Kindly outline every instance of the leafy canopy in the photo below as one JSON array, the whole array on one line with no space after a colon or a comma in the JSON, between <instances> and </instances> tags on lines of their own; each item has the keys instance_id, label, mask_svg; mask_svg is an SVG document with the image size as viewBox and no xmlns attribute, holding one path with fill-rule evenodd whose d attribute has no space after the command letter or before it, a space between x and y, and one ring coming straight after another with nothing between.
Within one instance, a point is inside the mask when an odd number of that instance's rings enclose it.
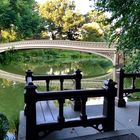
<instances>
[{"instance_id":1,"label":"leafy canopy","mask_svg":"<svg viewBox=\"0 0 140 140\"><path fill-rule=\"evenodd\" d=\"M98 0L98 8L104 11L109 12L111 13L111 17L108 20L108 22L112 25L111 29L111 33L110 40L114 42L117 42L117 47L120 52L123 52L125 59L125 66L128 71L140 71L140 28L140 0Z\"/></svg>"},{"instance_id":2,"label":"leafy canopy","mask_svg":"<svg viewBox=\"0 0 140 140\"><path fill-rule=\"evenodd\" d=\"M39 29L40 19L37 8L36 4L34 0L1 0L0 3L0 32L1 34L1 30L12 30L16 31L18 36L20 39L25 38L31 37L32 36L36 33L37 33Z\"/></svg>"},{"instance_id":3,"label":"leafy canopy","mask_svg":"<svg viewBox=\"0 0 140 140\"><path fill-rule=\"evenodd\" d=\"M75 8L75 5L73 1L69 0L47 0L46 3L40 6L40 13L43 18L47 21L49 27L48 28L50 32L53 32L55 29L59 34L60 35L65 32L65 33L69 33L72 29L75 32L80 24L84 21L84 17L83 16L79 14L74 12Z\"/></svg>"},{"instance_id":4,"label":"leafy canopy","mask_svg":"<svg viewBox=\"0 0 140 140\"><path fill-rule=\"evenodd\" d=\"M109 27L108 23L107 25L105 19L106 19L106 15L103 12L95 10L91 10L93 11L89 11L85 16L85 23L82 27L82 30L83 34L82 32L83 40L86 41L94 41L92 42L96 41L94 42L106 41L107 39Z\"/></svg>"}]
</instances>

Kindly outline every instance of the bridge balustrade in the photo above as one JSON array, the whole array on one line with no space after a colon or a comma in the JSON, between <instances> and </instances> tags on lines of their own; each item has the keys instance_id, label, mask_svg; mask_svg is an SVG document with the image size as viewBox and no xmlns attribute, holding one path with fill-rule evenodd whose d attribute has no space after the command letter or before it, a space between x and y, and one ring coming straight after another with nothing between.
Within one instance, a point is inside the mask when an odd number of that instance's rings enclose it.
<instances>
[{"instance_id":1,"label":"bridge balustrade","mask_svg":"<svg viewBox=\"0 0 140 140\"><path fill-rule=\"evenodd\" d=\"M25 97L26 111L26 140L30 140L32 139L37 140L43 137L56 130L60 130L64 128L81 126L86 127L90 126L98 130L99 131L105 131L103 132L109 131L113 131L114 129L114 123L115 111L114 106L115 102L115 98L117 91L115 87L116 83L111 80L107 81L105 81L104 86L104 88L93 90L83 90L79 89L71 90L49 91L48 92L48 86L46 90L47 91L37 91L37 87L33 82L33 80L44 79L46 80L45 76L41 76L37 77L32 75L32 72L28 71L27 75L26 76ZM37 124L36 119L36 114L38 113L36 107L36 103L40 101L50 101L53 100L57 100L59 104L59 112L58 116L57 121L49 123ZM90 97L104 97L103 109L103 113L101 116L97 116L89 117L86 112L86 105L87 99ZM81 104L80 114L79 118L67 119L64 116L64 104L66 99L73 99L71 98L75 99L77 98L80 100ZM64 87L60 86L61 90L62 89ZM52 79L52 75L51 77L50 75L50 79ZM69 78L74 78L70 76ZM55 76L53 76L55 80ZM57 75L56 78L58 78ZM62 80L61 83L63 83ZM80 88L80 83L79 86Z\"/></svg>"}]
</instances>

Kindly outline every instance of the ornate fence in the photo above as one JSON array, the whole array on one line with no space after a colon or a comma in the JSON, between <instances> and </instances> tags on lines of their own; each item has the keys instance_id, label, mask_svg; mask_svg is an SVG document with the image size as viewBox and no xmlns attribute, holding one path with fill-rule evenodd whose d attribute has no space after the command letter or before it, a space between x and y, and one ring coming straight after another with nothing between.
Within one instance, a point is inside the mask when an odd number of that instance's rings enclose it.
<instances>
[{"instance_id":1,"label":"ornate fence","mask_svg":"<svg viewBox=\"0 0 140 140\"><path fill-rule=\"evenodd\" d=\"M124 98L124 96L128 96L129 94L133 94L135 92L140 92L140 86L138 87L137 83L139 82L137 81L140 77L140 73L125 73L123 69L120 69L119 73L118 82L118 90L117 94L116 103L118 107L124 107L126 106L126 102ZM131 80L131 86L127 87L125 87L125 79Z\"/></svg>"},{"instance_id":2,"label":"ornate fence","mask_svg":"<svg viewBox=\"0 0 140 140\"><path fill-rule=\"evenodd\" d=\"M31 82L34 81L45 81L46 85L46 91L49 91L50 89L50 82L54 80L59 80L60 85L59 90L67 90L65 89L64 88L64 80L73 80L74 84L74 89L81 89L81 81L82 77L81 72L79 69L74 73L76 74L62 75L33 75L32 71L28 70L26 73L26 79L27 83L31 81ZM80 110L80 106L81 106L80 102L78 98L77 98L73 100L73 107L75 111L79 111Z\"/></svg>"},{"instance_id":3,"label":"ornate fence","mask_svg":"<svg viewBox=\"0 0 140 140\"><path fill-rule=\"evenodd\" d=\"M38 140L40 137L45 136L52 132L52 131L59 130L64 128L81 126L86 127L90 126L98 130L99 131L113 131L114 129L115 115L115 111L114 102L117 91L118 90L114 87L116 83L111 80L107 81L104 82L104 88L99 89L95 90L81 90L81 75L79 69L75 75L51 76L34 76L31 71L28 71L26 76L25 97L25 101L26 107L25 111L26 119L26 140ZM37 124L36 119L36 114L38 113L36 109L36 103L40 101L49 101L51 100L57 100L59 104L59 112L57 121L49 123ZM103 109L103 113L101 116L97 116L89 117L86 112L86 102L89 97L104 97ZM77 118L69 119L71 120L66 120L64 116L64 103L66 99L78 99L79 102L80 100L80 115L78 119ZM74 90L65 90L63 89L63 85L64 79L72 79L70 78L75 79L76 83L76 89ZM60 81L60 91L46 91L50 89L48 85L50 80L54 80L52 79L59 79ZM45 80L47 85L45 91L41 92L42 91L37 91L37 86L35 86L33 82L35 80ZM40 133L42 134L44 135L40 135Z\"/></svg>"},{"instance_id":4,"label":"ornate fence","mask_svg":"<svg viewBox=\"0 0 140 140\"><path fill-rule=\"evenodd\" d=\"M117 106L120 107L126 107L126 102L124 98L124 96L128 96L129 94L133 94L135 92L140 92L140 86L137 85L138 82L140 82L140 73L125 73L123 69L120 69L119 74L118 80L119 78L118 85L118 89L117 96L115 101ZM125 79L131 80L131 86L127 87L125 87ZM140 125L140 104L139 106L139 111L138 122L139 127Z\"/></svg>"}]
</instances>

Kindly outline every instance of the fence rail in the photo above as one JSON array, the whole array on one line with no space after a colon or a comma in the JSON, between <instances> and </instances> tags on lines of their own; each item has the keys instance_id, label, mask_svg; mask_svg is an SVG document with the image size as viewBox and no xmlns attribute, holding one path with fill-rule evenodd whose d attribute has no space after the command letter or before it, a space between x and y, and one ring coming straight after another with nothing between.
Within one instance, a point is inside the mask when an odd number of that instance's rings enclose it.
<instances>
[{"instance_id":1,"label":"fence rail","mask_svg":"<svg viewBox=\"0 0 140 140\"><path fill-rule=\"evenodd\" d=\"M34 76L31 71L28 71L26 76L25 97L25 101L26 107L25 111L26 119L26 140L32 140L30 139L38 140L39 138L47 135L53 131L62 129L64 128L81 126L86 127L90 126L98 130L99 131L113 131L114 129L114 117L115 115L114 102L117 91L115 87L116 83L111 80L107 81L104 82L104 88L103 88L96 90L82 90L80 89L81 83L81 77L82 79L79 69L75 75L56 76ZM37 112L36 107L36 103L40 101L49 101L52 100L57 100L59 104L59 112L57 121L49 123L41 124L38 125L36 121L36 116ZM34 85L33 81L36 80L45 80L49 79L50 80L59 79L63 79L64 78L73 78L78 79L76 83L77 85L75 89L73 90L63 90L62 85L60 87L60 91L48 91L48 86L45 91L36 91L37 87ZM88 97L104 97L103 109L103 113L101 116L97 116L89 117L86 112L86 102ZM78 119L74 118L69 120L64 117L64 104L66 99L78 99L79 102L80 100L80 115ZM79 74L79 78L76 78L78 74ZM44 135L40 135L40 133L42 134ZM102 127L99 126L102 125Z\"/></svg>"},{"instance_id":2,"label":"fence rail","mask_svg":"<svg viewBox=\"0 0 140 140\"><path fill-rule=\"evenodd\" d=\"M140 80L139 77L140 79L140 73L125 73L123 69L120 69L119 73L118 82L118 90L117 94L116 103L118 107L126 107L126 102L124 98L124 96L128 96L129 94L133 94L135 92L140 92L140 86L138 87L136 83L138 79ZM131 82L131 86L130 86L126 88L125 85L125 79L129 79Z\"/></svg>"},{"instance_id":3,"label":"fence rail","mask_svg":"<svg viewBox=\"0 0 140 140\"><path fill-rule=\"evenodd\" d=\"M139 88L136 84L137 79L139 79L140 81L139 77L140 79L140 73L125 73L123 69L120 69L119 74L118 80L119 78L118 85L118 89L117 96L115 101L117 106L120 107L126 107L126 100L125 102L124 96L128 96L129 94L133 94L135 92L140 92L140 85ZM125 88L125 80L126 78L131 80L131 86L129 88ZM140 103L139 105L139 111L138 122L139 127L140 125Z\"/></svg>"}]
</instances>

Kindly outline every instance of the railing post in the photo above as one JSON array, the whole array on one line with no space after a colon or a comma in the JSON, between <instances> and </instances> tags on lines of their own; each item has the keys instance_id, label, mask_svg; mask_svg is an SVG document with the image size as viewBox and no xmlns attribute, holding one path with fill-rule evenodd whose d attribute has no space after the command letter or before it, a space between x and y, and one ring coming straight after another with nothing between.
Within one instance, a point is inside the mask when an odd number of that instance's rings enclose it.
<instances>
[{"instance_id":1,"label":"railing post","mask_svg":"<svg viewBox=\"0 0 140 140\"><path fill-rule=\"evenodd\" d=\"M64 115L64 111L63 113L65 100L64 99L60 99L58 100L59 106L59 111L58 122L62 124L63 124L65 120Z\"/></svg>"},{"instance_id":2,"label":"railing post","mask_svg":"<svg viewBox=\"0 0 140 140\"><path fill-rule=\"evenodd\" d=\"M126 103L123 97L123 93L124 81L124 70L122 69L120 69L118 80L118 85L117 96L115 100L115 104L119 107L126 107Z\"/></svg>"},{"instance_id":3,"label":"railing post","mask_svg":"<svg viewBox=\"0 0 140 140\"><path fill-rule=\"evenodd\" d=\"M37 140L38 138L38 136L36 128L36 106L35 97L36 91L35 91L37 87L31 82L29 83L25 86L25 92L24 96L26 107L26 140Z\"/></svg>"},{"instance_id":4,"label":"railing post","mask_svg":"<svg viewBox=\"0 0 140 140\"><path fill-rule=\"evenodd\" d=\"M32 83L32 76L33 72L31 70L27 70L29 71L26 71L25 79L27 86L31 81ZM26 105L25 103L24 110L24 114L26 117Z\"/></svg>"},{"instance_id":5,"label":"railing post","mask_svg":"<svg viewBox=\"0 0 140 140\"><path fill-rule=\"evenodd\" d=\"M50 80L46 80L46 90L49 91L49 86Z\"/></svg>"},{"instance_id":6,"label":"railing post","mask_svg":"<svg viewBox=\"0 0 140 140\"><path fill-rule=\"evenodd\" d=\"M63 85L64 79L60 79L60 90L63 90Z\"/></svg>"},{"instance_id":7,"label":"railing post","mask_svg":"<svg viewBox=\"0 0 140 140\"><path fill-rule=\"evenodd\" d=\"M86 107L87 98L85 97L83 98L81 98L81 112L80 116L81 120L86 121L87 120Z\"/></svg>"},{"instance_id":8,"label":"railing post","mask_svg":"<svg viewBox=\"0 0 140 140\"><path fill-rule=\"evenodd\" d=\"M115 97L117 93L117 89L115 88L116 82L115 82L111 79L109 80L105 80L104 83L104 87L107 91L107 95L104 97L103 112L103 116L104 114L107 118L104 123L103 126L103 130L106 131L114 131L115 127Z\"/></svg>"},{"instance_id":9,"label":"railing post","mask_svg":"<svg viewBox=\"0 0 140 140\"><path fill-rule=\"evenodd\" d=\"M134 76L133 75L132 82L132 88L134 91L136 87L135 86L136 77Z\"/></svg>"},{"instance_id":10,"label":"railing post","mask_svg":"<svg viewBox=\"0 0 140 140\"><path fill-rule=\"evenodd\" d=\"M29 71L26 71L26 76L25 77L26 83L32 82L32 79L33 75L32 77L33 72L31 70L27 70Z\"/></svg>"},{"instance_id":11,"label":"railing post","mask_svg":"<svg viewBox=\"0 0 140 140\"><path fill-rule=\"evenodd\" d=\"M140 102L139 104L139 111L138 122L138 126L140 126Z\"/></svg>"},{"instance_id":12,"label":"railing post","mask_svg":"<svg viewBox=\"0 0 140 140\"><path fill-rule=\"evenodd\" d=\"M75 89L81 89L81 83L82 75L80 70L79 69L75 72L76 74L75 85ZM72 109L73 107L74 111L81 111L81 100L78 98L74 98L74 100L72 104Z\"/></svg>"},{"instance_id":13,"label":"railing post","mask_svg":"<svg viewBox=\"0 0 140 140\"><path fill-rule=\"evenodd\" d=\"M75 84L76 87L74 88L79 89L81 89L81 83L82 75L80 70L79 69L75 72L76 74L76 78L75 82L76 80L76 86Z\"/></svg>"}]
</instances>

